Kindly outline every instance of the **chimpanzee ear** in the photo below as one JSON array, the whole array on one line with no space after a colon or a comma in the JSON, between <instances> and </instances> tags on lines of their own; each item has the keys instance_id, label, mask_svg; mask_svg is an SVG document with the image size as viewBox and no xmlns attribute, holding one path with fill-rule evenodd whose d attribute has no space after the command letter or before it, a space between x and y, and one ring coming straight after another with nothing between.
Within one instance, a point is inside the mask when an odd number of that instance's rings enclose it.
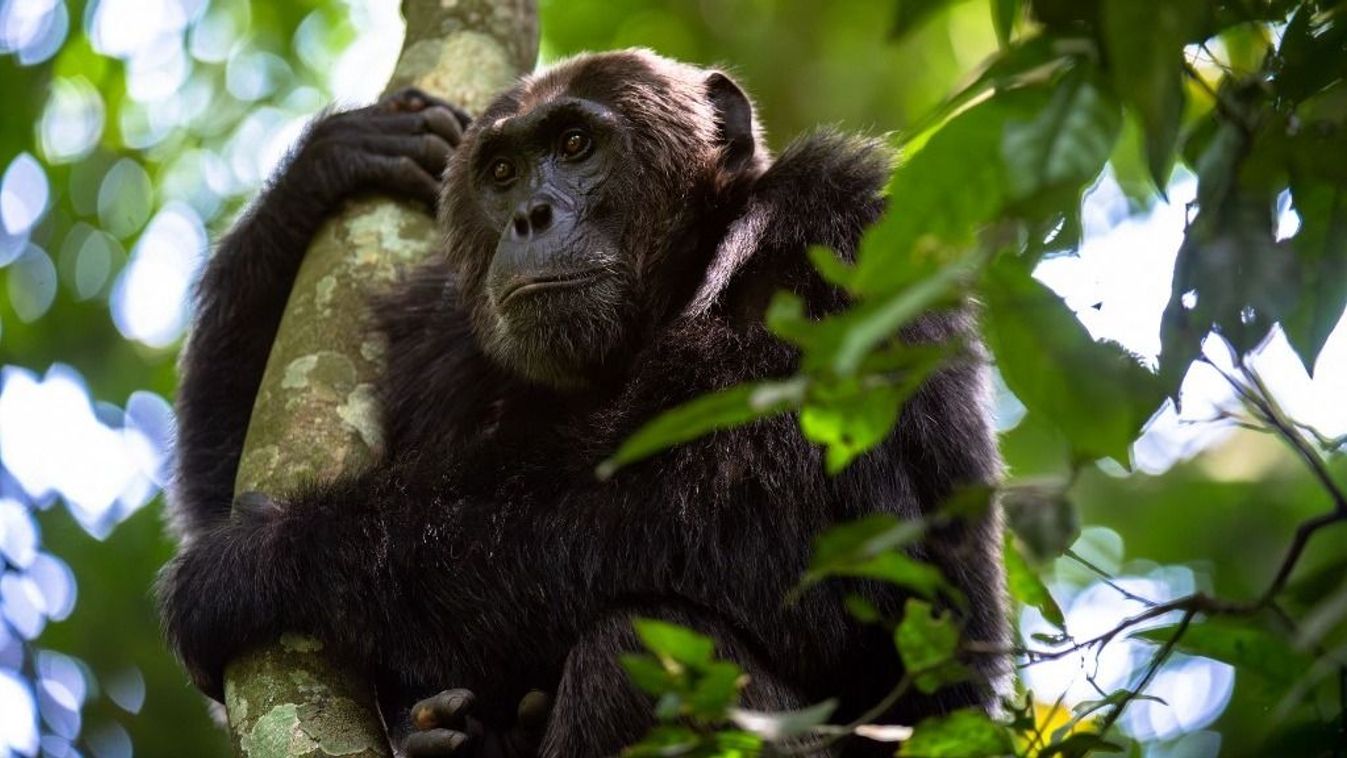
<instances>
[{"instance_id":1,"label":"chimpanzee ear","mask_svg":"<svg viewBox=\"0 0 1347 758\"><path fill-rule=\"evenodd\" d=\"M705 79L709 99L715 109L718 121L719 137L725 148L724 158L725 168L734 172L747 165L754 155L755 147L752 105L744 92L736 83L723 73L713 72Z\"/></svg>"}]
</instances>

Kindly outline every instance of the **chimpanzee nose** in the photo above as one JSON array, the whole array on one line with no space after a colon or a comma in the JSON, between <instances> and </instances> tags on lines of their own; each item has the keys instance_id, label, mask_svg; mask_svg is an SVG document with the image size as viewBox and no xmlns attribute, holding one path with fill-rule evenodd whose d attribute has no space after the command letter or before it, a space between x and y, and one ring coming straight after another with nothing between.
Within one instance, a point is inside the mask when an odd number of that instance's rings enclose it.
<instances>
[{"instance_id":1,"label":"chimpanzee nose","mask_svg":"<svg viewBox=\"0 0 1347 758\"><path fill-rule=\"evenodd\" d=\"M534 198L522 205L515 213L512 220L514 235L517 239L525 239L543 233L552 226L553 214L551 205L546 199Z\"/></svg>"}]
</instances>

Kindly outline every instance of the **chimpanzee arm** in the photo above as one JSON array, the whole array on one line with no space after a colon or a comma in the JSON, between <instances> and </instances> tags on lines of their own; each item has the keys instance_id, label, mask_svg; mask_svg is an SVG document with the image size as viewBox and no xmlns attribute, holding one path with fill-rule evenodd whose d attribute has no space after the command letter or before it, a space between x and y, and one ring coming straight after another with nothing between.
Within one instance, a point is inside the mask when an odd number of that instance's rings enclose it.
<instances>
[{"instance_id":1,"label":"chimpanzee arm","mask_svg":"<svg viewBox=\"0 0 1347 758\"><path fill-rule=\"evenodd\" d=\"M284 170L222 241L205 270L197 287L196 322L184 357L178 403L179 422L177 491L174 498L177 524L189 536L208 528L228 514L235 474L254 399L289 292L307 246L323 220L346 198L368 189L418 199L433 207L439 190L439 176L452 149L457 145L468 117L415 90L403 90L368 108L321 117L308 131Z\"/></svg>"},{"instance_id":2,"label":"chimpanzee arm","mask_svg":"<svg viewBox=\"0 0 1347 758\"><path fill-rule=\"evenodd\" d=\"M373 667L386 658L379 642L405 635L409 646L428 638L419 625L426 615L413 585L419 583L414 547L427 527L423 519L447 516L415 512L426 500L413 495L402 476L386 466L287 496L283 504L256 492L241 494L233 505L233 515L184 546L161 574L157 588L166 635L199 688L212 697L221 700L223 666L238 654L289 631L311 633L342 651L348 660ZM430 649L410 654L434 660Z\"/></svg>"}]
</instances>

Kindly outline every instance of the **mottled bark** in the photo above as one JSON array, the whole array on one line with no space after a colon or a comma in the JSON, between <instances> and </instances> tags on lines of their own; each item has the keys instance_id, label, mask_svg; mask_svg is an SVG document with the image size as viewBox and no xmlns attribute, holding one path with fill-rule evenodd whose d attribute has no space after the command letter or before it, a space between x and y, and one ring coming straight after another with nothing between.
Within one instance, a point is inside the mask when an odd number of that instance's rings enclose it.
<instances>
[{"instance_id":1,"label":"mottled bark","mask_svg":"<svg viewBox=\"0 0 1347 758\"><path fill-rule=\"evenodd\" d=\"M368 296L395 278L398 269L430 255L436 238L432 217L413 205L384 199L353 201L318 233L297 276L251 418L235 489L282 493L308 479L324 479L368 465L381 451L382 437L376 413L374 383L381 368L383 345L369 332ZM369 685L329 660L316 640L288 635L277 642L237 659L226 670L226 704L236 752L253 758L280 756L389 756ZM479 111L520 73L532 68L537 49L535 0L403 0L408 33L389 90L412 85L455 102L471 112Z\"/></svg>"}]
</instances>

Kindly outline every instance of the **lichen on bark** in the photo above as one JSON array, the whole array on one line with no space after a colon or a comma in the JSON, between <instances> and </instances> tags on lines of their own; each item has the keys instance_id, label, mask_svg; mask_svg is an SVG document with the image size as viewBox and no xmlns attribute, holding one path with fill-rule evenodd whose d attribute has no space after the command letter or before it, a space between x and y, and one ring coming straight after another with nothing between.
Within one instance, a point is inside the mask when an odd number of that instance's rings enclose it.
<instances>
[{"instance_id":1,"label":"lichen on bark","mask_svg":"<svg viewBox=\"0 0 1347 758\"><path fill-rule=\"evenodd\" d=\"M437 237L432 218L416 206L383 198L354 200L324 226L314 239L298 274L254 405L235 489L281 494L308 480L323 480L367 466L382 452L374 389L384 350L370 330L369 298L395 279L400 270L431 255ZM317 640L286 634L281 640L241 656L227 667L225 695L235 752L251 758L345 756L385 756L390 754L368 684L330 659ZM532 64L538 51L535 0L403 0L407 31L402 54L387 89L415 86L477 112Z\"/></svg>"}]
</instances>

